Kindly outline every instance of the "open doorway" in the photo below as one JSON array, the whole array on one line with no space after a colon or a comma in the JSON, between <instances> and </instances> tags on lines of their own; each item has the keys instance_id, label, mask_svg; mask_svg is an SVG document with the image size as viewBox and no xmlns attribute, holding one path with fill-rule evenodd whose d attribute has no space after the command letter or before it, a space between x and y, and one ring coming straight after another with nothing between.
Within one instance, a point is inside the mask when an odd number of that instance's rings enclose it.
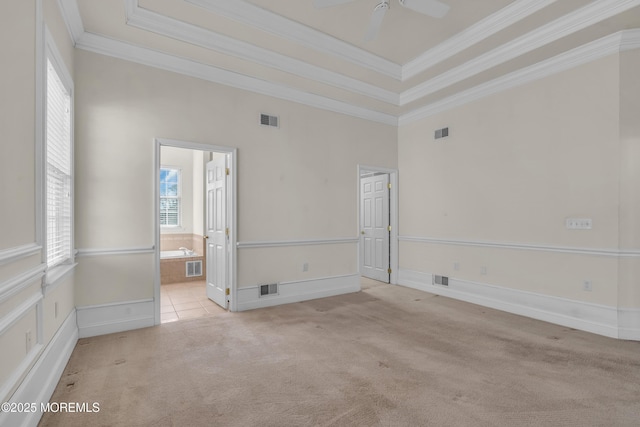
<instances>
[{"instance_id":1,"label":"open doorway","mask_svg":"<svg viewBox=\"0 0 640 427\"><path fill-rule=\"evenodd\" d=\"M155 288L156 324L185 319L220 314L233 307L235 291L235 205L235 149L173 140L156 139L156 186L155 209L156 237L156 269Z\"/></svg>"},{"instance_id":2,"label":"open doorway","mask_svg":"<svg viewBox=\"0 0 640 427\"><path fill-rule=\"evenodd\" d=\"M397 171L391 169L359 165L358 170L358 213L359 235L359 269L361 276L385 283L397 284L398 254L398 221L397 196L398 184Z\"/></svg>"}]
</instances>

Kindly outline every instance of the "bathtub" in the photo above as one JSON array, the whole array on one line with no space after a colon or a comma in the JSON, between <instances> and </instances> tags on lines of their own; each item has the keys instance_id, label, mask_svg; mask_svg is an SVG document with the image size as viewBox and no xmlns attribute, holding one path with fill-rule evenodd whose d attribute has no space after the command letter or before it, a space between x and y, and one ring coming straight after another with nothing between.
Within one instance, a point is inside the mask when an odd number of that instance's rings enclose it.
<instances>
[{"instance_id":1,"label":"bathtub","mask_svg":"<svg viewBox=\"0 0 640 427\"><path fill-rule=\"evenodd\" d=\"M186 253L182 250L172 250L168 251L161 251L160 254L160 258L162 259L185 258L196 258L201 256L193 251L189 251L189 254L184 254Z\"/></svg>"},{"instance_id":2,"label":"bathtub","mask_svg":"<svg viewBox=\"0 0 640 427\"><path fill-rule=\"evenodd\" d=\"M191 250L187 256L183 250L173 250L169 251L160 251L160 268L161 284L167 284L201 280L206 280L206 272L204 266L204 257ZM193 266L194 263L200 265Z\"/></svg>"}]
</instances>

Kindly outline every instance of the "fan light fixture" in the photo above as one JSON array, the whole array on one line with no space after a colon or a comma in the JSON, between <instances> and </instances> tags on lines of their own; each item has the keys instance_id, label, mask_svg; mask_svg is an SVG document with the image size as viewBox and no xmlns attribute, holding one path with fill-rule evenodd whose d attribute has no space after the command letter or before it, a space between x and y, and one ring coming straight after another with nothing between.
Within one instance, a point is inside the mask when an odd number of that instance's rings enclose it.
<instances>
[{"instance_id":1,"label":"fan light fixture","mask_svg":"<svg viewBox=\"0 0 640 427\"><path fill-rule=\"evenodd\" d=\"M436 18L442 18L448 13L450 6L437 0L397 0L401 6L419 13ZM376 5L373 11L367 32L365 36L365 41L370 41L376 38L380 30L384 16L390 7L389 0L383 0ZM314 0L314 4L316 8L324 8L352 2L356 0Z\"/></svg>"}]
</instances>

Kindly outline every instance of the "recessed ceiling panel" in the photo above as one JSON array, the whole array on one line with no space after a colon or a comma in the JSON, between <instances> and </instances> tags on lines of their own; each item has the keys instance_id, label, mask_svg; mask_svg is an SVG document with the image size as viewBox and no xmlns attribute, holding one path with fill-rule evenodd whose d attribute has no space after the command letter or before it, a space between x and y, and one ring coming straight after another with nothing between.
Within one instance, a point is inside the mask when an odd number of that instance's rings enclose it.
<instances>
[{"instance_id":1,"label":"recessed ceiling panel","mask_svg":"<svg viewBox=\"0 0 640 427\"><path fill-rule=\"evenodd\" d=\"M434 18L411 10L401 6L397 0L389 0L389 9L384 18L378 37L374 40L365 43L364 38L374 9L381 0L355 0L349 3L326 8L315 8L312 0L246 0L255 5L304 24L399 64L403 64L416 57L423 52L440 43L478 21L510 4L512 0L484 0L480 1L458 0L441 0L450 6L449 12L442 18Z\"/></svg>"},{"instance_id":2,"label":"recessed ceiling panel","mask_svg":"<svg viewBox=\"0 0 640 427\"><path fill-rule=\"evenodd\" d=\"M389 123L406 114L428 110L442 101L493 81L619 31L640 28L640 0L440 0L451 7L443 18L434 18L401 6L398 0L390 0L377 37L365 43L364 38L373 10L382 0L356 0L326 8L316 8L313 0L60 0L67 4L77 2L85 33L78 42L78 47L185 74L266 94L285 94L282 98L359 116ZM633 46L640 45L640 31L627 33ZM618 47L607 47L612 53Z\"/></svg>"}]
</instances>

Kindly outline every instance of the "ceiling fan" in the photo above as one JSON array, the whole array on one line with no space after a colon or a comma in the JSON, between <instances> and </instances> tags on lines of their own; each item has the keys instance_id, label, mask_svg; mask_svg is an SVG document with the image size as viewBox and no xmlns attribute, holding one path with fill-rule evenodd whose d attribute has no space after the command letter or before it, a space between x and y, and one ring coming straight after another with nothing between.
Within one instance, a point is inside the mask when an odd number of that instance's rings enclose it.
<instances>
[{"instance_id":1,"label":"ceiling fan","mask_svg":"<svg viewBox=\"0 0 640 427\"><path fill-rule=\"evenodd\" d=\"M437 0L398 0L399 4L405 8L436 18L443 18L449 10L450 6ZM384 16L390 7L389 0L381 0L379 4L374 8L366 35L365 36L365 41L370 41L376 38L381 27ZM356 0L314 0L314 4L316 8L322 8L334 6L351 2Z\"/></svg>"}]
</instances>

